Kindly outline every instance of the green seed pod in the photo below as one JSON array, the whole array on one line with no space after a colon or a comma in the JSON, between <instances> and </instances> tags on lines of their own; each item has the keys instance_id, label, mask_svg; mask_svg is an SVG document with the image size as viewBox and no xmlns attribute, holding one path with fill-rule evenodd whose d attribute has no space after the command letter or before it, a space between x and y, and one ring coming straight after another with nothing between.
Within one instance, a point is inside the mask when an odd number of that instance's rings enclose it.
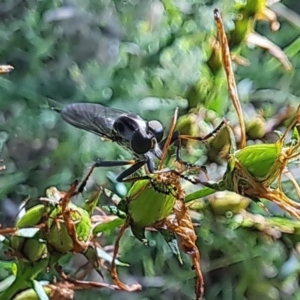
<instances>
[{"instance_id":1,"label":"green seed pod","mask_svg":"<svg viewBox=\"0 0 300 300\"><path fill-rule=\"evenodd\" d=\"M20 218L16 224L16 229L21 229L28 228L28 233L31 237L25 236L12 236L10 240L10 244L11 248L19 253L24 256L24 258L32 262L37 261L46 257L48 253L47 248L45 241L38 239L41 237L41 233L39 232L30 233L30 229L35 230L31 227L38 225L42 220L45 214L47 208L43 205L36 205L30 209Z\"/></svg>"},{"instance_id":2,"label":"green seed pod","mask_svg":"<svg viewBox=\"0 0 300 300\"><path fill-rule=\"evenodd\" d=\"M16 251L23 255L25 259L26 259L31 262L35 262L46 257L48 254L47 245L46 247L46 242L40 239L34 238L27 238L16 236L12 236L11 239L11 247Z\"/></svg>"},{"instance_id":3,"label":"green seed pod","mask_svg":"<svg viewBox=\"0 0 300 300\"><path fill-rule=\"evenodd\" d=\"M210 140L208 144L208 148L209 150L207 154L208 158L212 161L219 162L221 158L222 160L228 154L229 148L230 139L227 128L223 127L216 135L216 137Z\"/></svg>"},{"instance_id":4,"label":"green seed pod","mask_svg":"<svg viewBox=\"0 0 300 300\"><path fill-rule=\"evenodd\" d=\"M288 163L300 158L300 141L298 132L300 116L300 107L299 105L296 116L283 134L279 134L280 137L276 143L272 144L264 144L250 145L245 147L240 150L236 150L236 144L233 133L229 126L226 126L230 136L230 154L228 160L227 168L222 180L215 182L200 182L207 187L189 195L186 199L187 202L213 193L216 191L222 191L226 190L235 192L246 196L255 201L259 201L260 198L264 198L274 202L280 207L296 218L300 219L300 214L299 212L300 204L286 196L282 188L281 177L284 173L288 174L288 178L296 186L295 190L300 197L300 195L295 178L288 171ZM290 141L286 144L285 141L287 134L294 127ZM271 186L277 180L277 188Z\"/></svg>"},{"instance_id":5,"label":"green seed pod","mask_svg":"<svg viewBox=\"0 0 300 300\"><path fill-rule=\"evenodd\" d=\"M129 191L127 197L128 200L127 211L134 225L144 228L152 225L161 220L165 218L171 214L176 200L172 193L172 187L161 181L160 183L157 179L157 175L152 175L151 183L148 179L135 182L131 189Z\"/></svg>"},{"instance_id":6,"label":"green seed pod","mask_svg":"<svg viewBox=\"0 0 300 300\"><path fill-rule=\"evenodd\" d=\"M235 157L247 170L255 179L268 185L270 185L278 176L280 169L279 156L282 150L282 145L278 143L273 144L261 144L251 145L244 148L240 150L235 153Z\"/></svg>"},{"instance_id":7,"label":"green seed pod","mask_svg":"<svg viewBox=\"0 0 300 300\"><path fill-rule=\"evenodd\" d=\"M193 113L191 112L188 114L180 117L177 123L176 128L182 134L193 134L194 132L195 123L193 119Z\"/></svg>"},{"instance_id":8,"label":"green seed pod","mask_svg":"<svg viewBox=\"0 0 300 300\"><path fill-rule=\"evenodd\" d=\"M42 259L46 257L48 253L47 249L46 242L42 240L30 239L25 239L24 243L23 244L23 253L25 254L29 261L36 261L40 259Z\"/></svg>"},{"instance_id":9,"label":"green seed pod","mask_svg":"<svg viewBox=\"0 0 300 300\"><path fill-rule=\"evenodd\" d=\"M57 206L51 213L49 217L48 228L46 235L47 242L56 250L62 253L66 253L71 251L75 251L75 244L82 246L82 251L84 251L88 246L89 239L92 233L92 226L90 218L88 212L81 208L73 204L70 204L69 207L68 226L72 227L71 229L67 227L62 213L61 206Z\"/></svg>"},{"instance_id":10,"label":"green seed pod","mask_svg":"<svg viewBox=\"0 0 300 300\"><path fill-rule=\"evenodd\" d=\"M43 217L47 211L47 207L44 205L42 203L31 208L18 220L16 224L16 228L24 228L37 225L38 224L41 222Z\"/></svg>"},{"instance_id":11,"label":"green seed pod","mask_svg":"<svg viewBox=\"0 0 300 300\"><path fill-rule=\"evenodd\" d=\"M214 213L223 215L227 212L231 212L235 214L247 208L250 202L250 200L249 199L232 192L224 192L226 191L222 192L216 193L215 197L211 199L209 199L209 204Z\"/></svg>"},{"instance_id":12,"label":"green seed pod","mask_svg":"<svg viewBox=\"0 0 300 300\"><path fill-rule=\"evenodd\" d=\"M246 130L248 135L250 139L261 139L265 136L266 132L265 127L265 122L263 118L261 117L257 117L253 120L249 121L246 125Z\"/></svg>"}]
</instances>

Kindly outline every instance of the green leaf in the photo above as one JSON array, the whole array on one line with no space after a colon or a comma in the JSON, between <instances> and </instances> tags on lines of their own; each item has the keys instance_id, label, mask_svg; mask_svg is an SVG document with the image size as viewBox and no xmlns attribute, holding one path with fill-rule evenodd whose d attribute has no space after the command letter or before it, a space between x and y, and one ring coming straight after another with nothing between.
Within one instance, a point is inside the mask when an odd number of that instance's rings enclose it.
<instances>
[{"instance_id":1,"label":"green leaf","mask_svg":"<svg viewBox=\"0 0 300 300\"><path fill-rule=\"evenodd\" d=\"M205 187L201 189L190 194L186 196L185 201L186 203L197 199L205 197L212 194L216 192L217 191L213 189L208 187Z\"/></svg>"},{"instance_id":2,"label":"green leaf","mask_svg":"<svg viewBox=\"0 0 300 300\"><path fill-rule=\"evenodd\" d=\"M26 238L33 238L38 231L39 233L40 229L38 228L22 228L18 230L17 230L15 234L17 236L23 237Z\"/></svg>"},{"instance_id":3,"label":"green leaf","mask_svg":"<svg viewBox=\"0 0 300 300\"><path fill-rule=\"evenodd\" d=\"M178 243L176 236L173 232L167 230L163 230L159 229L160 234L161 233L165 240L168 244L172 252L178 260L180 264L184 264L183 263L181 255L179 248Z\"/></svg>"},{"instance_id":4,"label":"green leaf","mask_svg":"<svg viewBox=\"0 0 300 300\"><path fill-rule=\"evenodd\" d=\"M49 298L46 293L43 287L38 281L34 280L32 280L33 284L33 287L39 298L39 300L49 300Z\"/></svg>"},{"instance_id":5,"label":"green leaf","mask_svg":"<svg viewBox=\"0 0 300 300\"><path fill-rule=\"evenodd\" d=\"M0 292L2 292L6 290L10 285L11 287L11 284L15 281L16 277L17 276L11 275L10 275L0 282Z\"/></svg>"},{"instance_id":6,"label":"green leaf","mask_svg":"<svg viewBox=\"0 0 300 300\"><path fill-rule=\"evenodd\" d=\"M98 247L96 248L98 257L103 259L109 262L110 264L112 261L112 256L106 252L102 249ZM128 267L129 265L130 264L124 263L122 262L117 259L115 261L116 265L121 266Z\"/></svg>"},{"instance_id":7,"label":"green leaf","mask_svg":"<svg viewBox=\"0 0 300 300\"><path fill-rule=\"evenodd\" d=\"M97 235L97 234L105 231L109 231L113 230L118 227L119 227L124 224L125 220L123 219L117 218L111 221L102 223L96 226L95 227L93 230L93 235Z\"/></svg>"},{"instance_id":8,"label":"green leaf","mask_svg":"<svg viewBox=\"0 0 300 300\"><path fill-rule=\"evenodd\" d=\"M3 269L7 269L9 270L16 269L16 264L15 262L7 261L0 261L0 268Z\"/></svg>"}]
</instances>

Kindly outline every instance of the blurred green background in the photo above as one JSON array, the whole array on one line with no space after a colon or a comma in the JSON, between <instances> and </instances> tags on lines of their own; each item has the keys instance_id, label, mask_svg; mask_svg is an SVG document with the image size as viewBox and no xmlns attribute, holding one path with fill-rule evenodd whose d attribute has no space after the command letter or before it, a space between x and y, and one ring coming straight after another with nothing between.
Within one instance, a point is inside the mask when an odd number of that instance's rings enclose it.
<instances>
[{"instance_id":1,"label":"blurred green background","mask_svg":"<svg viewBox=\"0 0 300 300\"><path fill-rule=\"evenodd\" d=\"M50 109L48 99L53 99L61 105L76 102L95 102L111 107L124 109L138 114L147 120L159 119L167 129L175 108L179 106L181 118L177 126L182 132L204 135L227 117L235 127L238 121L228 96L226 78L214 49L216 30L213 15L214 8L220 8L233 52L249 61L246 65L234 64L236 79L245 115L250 143L257 139L274 140L273 129L284 129L285 122L299 103L300 85L300 4L296 1L282 1L269 6L277 15L281 26L278 31L271 31L269 22L261 21L254 22L255 13L239 8L248 1L178 0L151 1L127 0L121 1L101 0L37 1L4 0L0 2L0 63L14 65L15 71L0 78L0 155L7 168L0 176L0 223L4 226L12 226L21 202L28 196L33 199L43 196L47 187L54 186L65 191L74 179L81 179L96 157L109 160L132 158L130 154L116 144L102 141L96 136L66 124L59 115ZM284 228L257 226L250 222L241 226L240 215L231 213L219 214L209 208L193 213L194 220L201 225L196 228L205 282L205 299L300 299L299 276L299 237L294 229L299 223L288 222ZM188 257L184 256L185 266L180 266L161 237L152 232L148 235L152 241L148 249L135 239L128 230L121 244L120 258L130 264L130 268L119 268L125 282L139 281L143 286L143 291L131 294L104 290L75 292L77 299L194 299L194 275ZM205 163L213 180L221 178L224 171L224 162L211 153L207 159L205 148L194 143L188 145L184 154L188 161ZM284 50L294 69L289 71L272 54L248 41L248 31L242 34L241 27L254 30ZM101 168L94 172L87 186L87 193L92 191L96 184L106 184L122 196L126 193L126 185L114 182L122 168ZM116 232L104 235L101 240L103 246L113 244ZM268 218L267 214L255 204L251 204L249 211L258 212ZM268 205L272 215L283 215L274 205ZM76 264L77 257L63 267L71 271ZM295 178L300 179L299 169L294 168ZM242 15L247 25L239 24ZM265 219L258 219L257 224L263 224ZM264 6L263 0L257 4Z\"/></svg>"}]
</instances>

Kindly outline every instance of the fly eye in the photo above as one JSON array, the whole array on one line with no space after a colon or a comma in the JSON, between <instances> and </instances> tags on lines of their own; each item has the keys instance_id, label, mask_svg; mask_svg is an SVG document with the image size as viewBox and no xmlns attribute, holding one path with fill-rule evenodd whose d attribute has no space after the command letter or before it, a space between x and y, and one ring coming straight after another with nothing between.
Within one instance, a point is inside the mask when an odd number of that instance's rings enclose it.
<instances>
[{"instance_id":1,"label":"fly eye","mask_svg":"<svg viewBox=\"0 0 300 300\"><path fill-rule=\"evenodd\" d=\"M151 141L154 139L150 139L146 134L141 132L140 129L133 134L131 142L131 147L134 152L138 154L144 154L150 150L153 146L153 142Z\"/></svg>"},{"instance_id":2,"label":"fly eye","mask_svg":"<svg viewBox=\"0 0 300 300\"><path fill-rule=\"evenodd\" d=\"M156 139L157 142L159 142L161 141L163 137L164 129L162 125L159 121L155 120L152 120L147 122L147 125L149 129L153 134Z\"/></svg>"}]
</instances>

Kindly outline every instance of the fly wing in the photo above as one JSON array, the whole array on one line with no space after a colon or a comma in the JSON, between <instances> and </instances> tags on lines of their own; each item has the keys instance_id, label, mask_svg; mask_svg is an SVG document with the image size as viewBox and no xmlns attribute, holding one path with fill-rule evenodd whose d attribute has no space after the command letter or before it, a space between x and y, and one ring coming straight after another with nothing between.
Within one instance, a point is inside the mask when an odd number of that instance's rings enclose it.
<instances>
[{"instance_id":1,"label":"fly wing","mask_svg":"<svg viewBox=\"0 0 300 300\"><path fill-rule=\"evenodd\" d=\"M125 111L116 109L108 108L103 106L99 104L85 103L75 103L68 105L62 109L61 114L62 118L67 122L72 125L79 128L95 134L109 139L113 139L112 132L113 125L116 119L122 115L127 114Z\"/></svg>"}]
</instances>

